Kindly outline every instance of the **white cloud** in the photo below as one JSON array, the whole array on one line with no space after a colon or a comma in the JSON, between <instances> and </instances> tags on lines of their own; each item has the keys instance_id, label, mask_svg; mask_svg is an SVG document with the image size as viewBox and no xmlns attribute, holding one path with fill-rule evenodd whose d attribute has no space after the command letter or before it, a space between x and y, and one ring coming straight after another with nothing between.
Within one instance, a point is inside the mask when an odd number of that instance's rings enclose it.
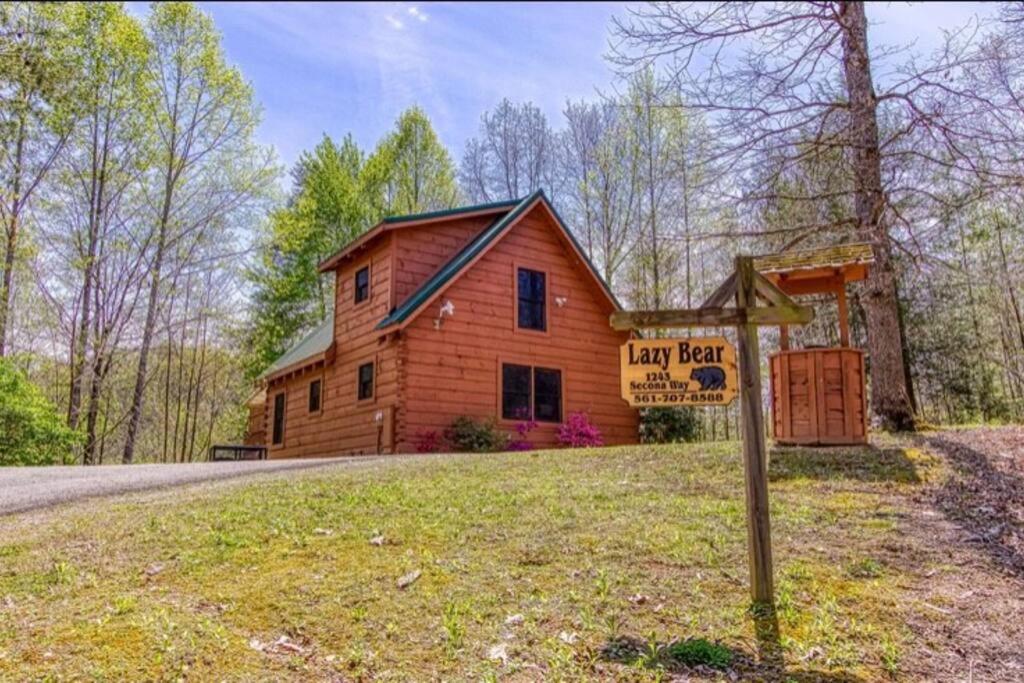
<instances>
[{"instance_id":1,"label":"white cloud","mask_svg":"<svg viewBox=\"0 0 1024 683\"><path fill-rule=\"evenodd\" d=\"M384 17L387 22L396 30L400 30L404 27L404 23L401 20L394 16L389 14Z\"/></svg>"},{"instance_id":2,"label":"white cloud","mask_svg":"<svg viewBox=\"0 0 1024 683\"><path fill-rule=\"evenodd\" d=\"M418 19L422 22L426 22L428 19L428 15L416 6L414 5L408 8L407 13Z\"/></svg>"}]
</instances>

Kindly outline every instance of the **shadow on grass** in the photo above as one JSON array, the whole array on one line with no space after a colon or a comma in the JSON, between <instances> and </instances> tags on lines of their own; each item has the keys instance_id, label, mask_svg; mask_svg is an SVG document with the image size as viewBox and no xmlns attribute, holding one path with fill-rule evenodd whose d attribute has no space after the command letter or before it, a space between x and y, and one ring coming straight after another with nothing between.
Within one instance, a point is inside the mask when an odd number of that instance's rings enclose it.
<instances>
[{"instance_id":1,"label":"shadow on grass","mask_svg":"<svg viewBox=\"0 0 1024 683\"><path fill-rule=\"evenodd\" d=\"M692 639L681 641L661 642L628 636L621 636L609 641L601 650L601 659L634 667L664 671L671 674L700 674L713 675L729 671L745 680L835 683L860 683L861 678L844 673L786 666L780 638L777 616L774 609L754 606L750 612L754 625L758 651L755 659L743 652L702 639Z\"/></svg>"},{"instance_id":2,"label":"shadow on grass","mask_svg":"<svg viewBox=\"0 0 1024 683\"><path fill-rule=\"evenodd\" d=\"M776 446L769 454L769 480L774 481L804 478L823 480L849 480L879 482L920 483L920 479L912 462L901 448L889 448L883 449L872 446L846 447L821 447L817 448Z\"/></svg>"},{"instance_id":3,"label":"shadow on grass","mask_svg":"<svg viewBox=\"0 0 1024 683\"><path fill-rule=\"evenodd\" d=\"M969 542L983 548L1001 568L1018 577L1024 577L1024 519L1020 516L1024 508L1024 478L1012 472L1002 471L994 466L991 459L995 454L988 454L956 440L942 436L920 437L926 446L942 453L957 474L949 478L936 494L936 507L970 534Z\"/></svg>"}]
</instances>

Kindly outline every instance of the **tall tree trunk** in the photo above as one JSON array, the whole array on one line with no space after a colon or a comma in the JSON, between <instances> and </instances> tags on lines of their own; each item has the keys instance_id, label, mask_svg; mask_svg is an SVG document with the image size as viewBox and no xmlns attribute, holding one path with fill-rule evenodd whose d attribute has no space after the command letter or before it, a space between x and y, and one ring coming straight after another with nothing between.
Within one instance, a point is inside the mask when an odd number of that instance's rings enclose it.
<instances>
[{"instance_id":1,"label":"tall tree trunk","mask_svg":"<svg viewBox=\"0 0 1024 683\"><path fill-rule=\"evenodd\" d=\"M73 430L77 430L81 403L82 384L86 360L92 308L91 301L100 222L103 217L104 186L106 181L107 145L107 137L103 142L103 150L100 154L99 126L98 116L93 116L92 162L91 169L87 244L83 272L82 307L78 330L74 337L69 398L68 426ZM109 119L106 129L109 133Z\"/></svg>"},{"instance_id":2,"label":"tall tree trunk","mask_svg":"<svg viewBox=\"0 0 1024 683\"><path fill-rule=\"evenodd\" d=\"M129 420L122 458L122 463L129 464L133 461L137 434L140 423L147 380L148 358L156 325L158 310L158 300L172 203L172 196L175 177L174 166L175 160L173 154L169 154L168 166L166 171L164 193L158 229L157 244L151 271L151 279L146 316L139 356ZM176 150L175 140L172 135L170 150Z\"/></svg>"},{"instance_id":3,"label":"tall tree trunk","mask_svg":"<svg viewBox=\"0 0 1024 683\"><path fill-rule=\"evenodd\" d=\"M10 315L13 280L13 270L20 226L19 220L22 200L21 189L26 131L26 123L24 115L20 115L15 148L14 163L10 184L10 210L5 230L5 250L3 274L0 284L0 358L5 357Z\"/></svg>"},{"instance_id":4,"label":"tall tree trunk","mask_svg":"<svg viewBox=\"0 0 1024 683\"><path fill-rule=\"evenodd\" d=\"M1003 276L1006 289L1017 326L1017 330L1022 350L1024 350L1024 317L1022 314L1016 291L1009 269L1007 256L1003 239L1003 231L1002 218L997 216L995 222L997 239L997 243L999 250Z\"/></svg>"},{"instance_id":5,"label":"tall tree trunk","mask_svg":"<svg viewBox=\"0 0 1024 683\"><path fill-rule=\"evenodd\" d=\"M90 383L89 399L86 411L86 439L83 459L85 465L97 464L97 449L98 445L97 434L97 425L102 392L103 381L106 373L104 354L98 352L94 360L92 371L92 379Z\"/></svg>"},{"instance_id":6,"label":"tall tree trunk","mask_svg":"<svg viewBox=\"0 0 1024 683\"><path fill-rule=\"evenodd\" d=\"M841 2L840 7L843 29L842 41L844 74L848 96L856 189L855 210L861 239L871 242L875 261L870 270L863 299L867 325L871 381L871 407L887 430L913 430L915 422L906 382L896 289L896 278L889 236L884 217L885 199L881 181L881 164L877 118L877 101L873 87L867 43L867 24L863 2Z\"/></svg>"},{"instance_id":7,"label":"tall tree trunk","mask_svg":"<svg viewBox=\"0 0 1024 683\"><path fill-rule=\"evenodd\" d=\"M650 206L651 242L652 255L653 299L653 310L661 310L661 286L658 237L656 192L654 172L655 163L654 120L653 104L651 100L652 96L651 92L646 92L647 125L648 161L648 190Z\"/></svg>"}]
</instances>

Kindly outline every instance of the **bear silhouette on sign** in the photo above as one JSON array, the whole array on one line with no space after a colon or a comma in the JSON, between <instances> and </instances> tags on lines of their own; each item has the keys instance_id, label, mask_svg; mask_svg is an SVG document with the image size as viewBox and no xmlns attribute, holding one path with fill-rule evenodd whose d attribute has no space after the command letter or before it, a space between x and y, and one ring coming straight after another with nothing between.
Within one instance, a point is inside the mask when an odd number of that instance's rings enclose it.
<instances>
[{"instance_id":1,"label":"bear silhouette on sign","mask_svg":"<svg viewBox=\"0 0 1024 683\"><path fill-rule=\"evenodd\" d=\"M695 367L691 372L690 379L699 381L701 386L700 391L723 390L726 388L726 377L723 369L715 366Z\"/></svg>"}]
</instances>

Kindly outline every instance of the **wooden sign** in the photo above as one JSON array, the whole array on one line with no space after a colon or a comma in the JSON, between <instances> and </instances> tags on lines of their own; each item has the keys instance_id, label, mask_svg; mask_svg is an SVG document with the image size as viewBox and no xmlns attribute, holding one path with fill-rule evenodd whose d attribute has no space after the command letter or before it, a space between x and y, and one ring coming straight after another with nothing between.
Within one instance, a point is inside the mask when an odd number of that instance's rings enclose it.
<instances>
[{"instance_id":1,"label":"wooden sign","mask_svg":"<svg viewBox=\"0 0 1024 683\"><path fill-rule=\"evenodd\" d=\"M626 331L648 328L736 326L740 364L740 389L742 415L751 597L754 602L774 606L774 594L765 437L761 400L760 367L757 327L761 325L807 324L813 320L813 309L796 305L783 291L754 270L752 256L736 256L734 271L698 309L616 312L611 315L610 324L614 329ZM633 341L622 347L622 376L623 396L628 400L645 392L641 385L635 394L627 394L627 368L631 359L644 360L640 350L646 345L666 347L684 341L690 342L688 359L693 367L696 348L702 348L696 365L702 367L722 367L715 345L721 339L688 339ZM676 369L677 377L672 377L671 363L680 364L681 356L659 355L657 360L652 350L642 365L663 365L671 377L665 381L692 382L691 371ZM722 393L736 388L736 352L729 346L729 356L722 350L721 361L730 360L732 371L725 377ZM758 298L767 301L768 307L758 307ZM638 405L677 405L673 403L645 403ZM631 345L635 345L636 356L629 355ZM725 307L732 298L735 302L735 307ZM714 405L695 402L682 405ZM649 371L642 371L641 378L645 379ZM711 345L711 354L705 347Z\"/></svg>"},{"instance_id":2,"label":"wooden sign","mask_svg":"<svg viewBox=\"0 0 1024 683\"><path fill-rule=\"evenodd\" d=\"M735 347L724 337L630 340L620 348L620 377L622 397L633 407L689 406L707 406L728 405L737 397L739 386Z\"/></svg>"}]
</instances>

